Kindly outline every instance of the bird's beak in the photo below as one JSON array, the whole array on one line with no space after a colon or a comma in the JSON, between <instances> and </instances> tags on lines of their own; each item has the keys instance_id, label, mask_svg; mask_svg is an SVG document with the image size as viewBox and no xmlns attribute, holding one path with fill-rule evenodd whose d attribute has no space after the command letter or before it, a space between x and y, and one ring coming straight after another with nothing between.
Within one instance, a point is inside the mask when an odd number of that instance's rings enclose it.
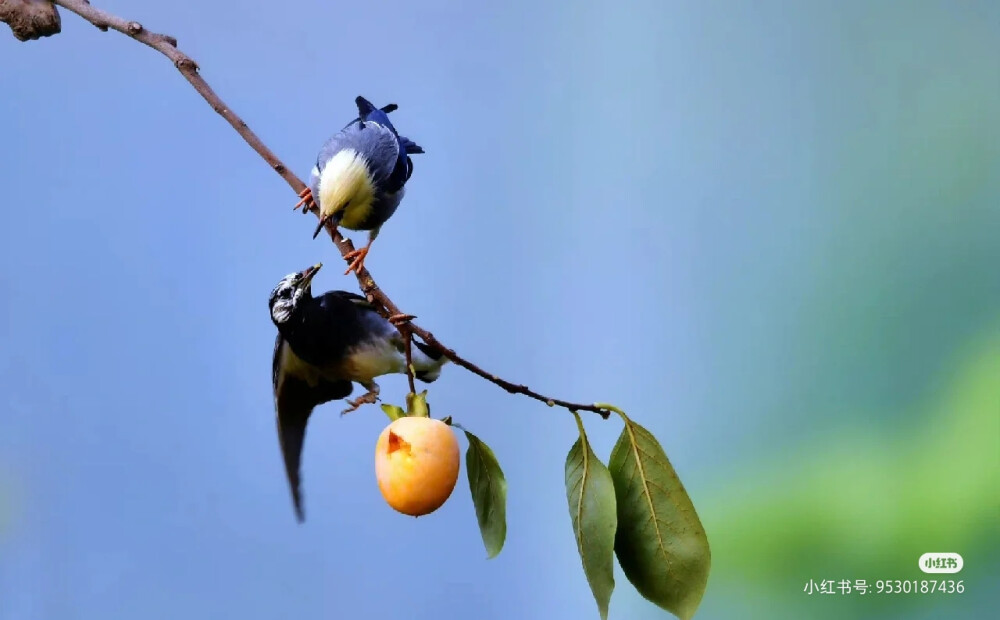
<instances>
[{"instance_id":1,"label":"bird's beak","mask_svg":"<svg viewBox=\"0 0 1000 620\"><path fill-rule=\"evenodd\" d=\"M303 289L307 288L310 284L313 278L322 267L322 263L317 263L317 264L308 268L302 272L302 277L297 288Z\"/></svg>"},{"instance_id":2,"label":"bird's beak","mask_svg":"<svg viewBox=\"0 0 1000 620\"><path fill-rule=\"evenodd\" d=\"M312 238L315 239L323 229L328 220L336 229L340 225L345 213L346 205L328 217L321 217L315 230Z\"/></svg>"}]
</instances>

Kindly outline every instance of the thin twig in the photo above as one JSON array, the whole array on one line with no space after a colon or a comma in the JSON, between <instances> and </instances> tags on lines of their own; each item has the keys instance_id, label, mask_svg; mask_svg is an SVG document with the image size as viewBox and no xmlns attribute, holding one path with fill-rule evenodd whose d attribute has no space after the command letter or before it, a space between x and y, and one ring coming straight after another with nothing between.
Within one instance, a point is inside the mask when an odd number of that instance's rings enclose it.
<instances>
[{"instance_id":1,"label":"thin twig","mask_svg":"<svg viewBox=\"0 0 1000 620\"><path fill-rule=\"evenodd\" d=\"M177 41L172 37L150 31L137 22L129 21L93 7L85 0L53 0L54 3L80 16L103 31L110 29L118 31L160 52L170 59L178 70L192 86L236 131L289 185L298 195L306 186L221 99L201 76L196 62L177 48ZM552 406L558 406L574 411L587 411L596 413L607 419L612 412L606 408L591 404L577 403L549 397L534 391L524 385L515 384L485 371L441 343L428 331L410 322L403 322L397 325L404 338L410 339L414 335L458 365L514 394L521 394ZM367 269L360 269L356 274L361 290L384 317L404 314L377 285ZM353 243L342 235L328 222L325 228L343 257L354 250ZM410 392L414 392L413 380L410 376Z\"/></svg>"},{"instance_id":2,"label":"thin twig","mask_svg":"<svg viewBox=\"0 0 1000 620\"><path fill-rule=\"evenodd\" d=\"M542 402L551 407L558 406L573 411L584 411L596 413L606 420L610 417L611 411L606 408L591 404L578 403L549 397L534 391L525 385L512 383L494 374L489 373L466 359L460 356L453 350L446 347L429 332L415 325L409 325L410 330L427 344L444 355L453 362L462 367L513 394L520 394ZM402 328L408 327L403 324Z\"/></svg>"}]
</instances>

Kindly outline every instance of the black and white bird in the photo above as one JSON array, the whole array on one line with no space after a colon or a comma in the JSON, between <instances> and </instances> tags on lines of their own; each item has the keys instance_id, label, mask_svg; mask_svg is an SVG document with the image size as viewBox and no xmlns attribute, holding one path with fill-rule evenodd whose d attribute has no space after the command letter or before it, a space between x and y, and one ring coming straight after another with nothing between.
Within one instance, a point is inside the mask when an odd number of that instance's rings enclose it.
<instances>
[{"instance_id":1,"label":"black and white bird","mask_svg":"<svg viewBox=\"0 0 1000 620\"><path fill-rule=\"evenodd\" d=\"M307 422L314 408L329 401L348 397L353 392L353 382L361 383L368 391L355 400L347 401L350 406L344 413L355 410L363 404L377 402L379 389L373 378L383 375L406 372L405 343L399 331L370 305L364 297L344 291L329 291L318 297L312 295L311 282L323 264L318 264L303 271L285 276L270 293L269 304L271 318L278 331L273 354L272 377L279 440L297 517L301 523L304 519L300 487L300 463ZM426 345L414 341L411 356L415 378L426 383L435 381L447 359Z\"/></svg>"}]
</instances>

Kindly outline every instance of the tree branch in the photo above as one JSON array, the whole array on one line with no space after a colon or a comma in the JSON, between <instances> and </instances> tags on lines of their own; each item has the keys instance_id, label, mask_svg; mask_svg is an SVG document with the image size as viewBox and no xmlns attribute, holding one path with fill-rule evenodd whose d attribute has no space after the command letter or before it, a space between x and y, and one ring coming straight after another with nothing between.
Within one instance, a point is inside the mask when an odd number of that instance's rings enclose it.
<instances>
[{"instance_id":1,"label":"tree branch","mask_svg":"<svg viewBox=\"0 0 1000 620\"><path fill-rule=\"evenodd\" d=\"M150 31L135 21L129 21L95 8L85 0L51 0L56 4L78 15L103 31L116 30L158 51L170 59L187 81L288 184L297 194L307 187L223 101L200 75L198 63L177 48L177 39ZM444 345L428 331L409 321L403 321L396 325L406 339L416 336L456 364L497 385L512 394L521 394L552 406L558 406L574 411L587 411L596 413L607 419L611 413L609 409L594 404L576 403L546 396L523 385L513 383L487 372ZM380 289L367 269L361 269L356 274L361 290L385 318L404 314L388 296ZM47 0L0 0L0 19L12 25L24 20L28 10L39 11L38 5L48 5ZM326 229L342 256L354 250L353 244L327 222ZM49 4L57 22L57 29L47 34L58 32L58 12ZM3 17L10 11L10 18ZM409 387L413 391L412 378Z\"/></svg>"},{"instance_id":2,"label":"tree branch","mask_svg":"<svg viewBox=\"0 0 1000 620\"><path fill-rule=\"evenodd\" d=\"M16 39L22 41L33 40L57 34L61 31L61 20L58 12L53 4L47 0L0 0L0 22L8 23Z\"/></svg>"}]
</instances>

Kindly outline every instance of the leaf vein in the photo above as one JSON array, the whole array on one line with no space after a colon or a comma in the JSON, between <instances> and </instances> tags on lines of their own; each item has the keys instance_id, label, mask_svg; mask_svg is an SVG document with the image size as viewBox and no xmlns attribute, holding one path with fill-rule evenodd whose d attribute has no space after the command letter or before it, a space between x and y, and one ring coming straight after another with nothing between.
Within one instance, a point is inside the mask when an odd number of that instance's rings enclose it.
<instances>
[{"instance_id":1,"label":"leaf vein","mask_svg":"<svg viewBox=\"0 0 1000 620\"><path fill-rule=\"evenodd\" d=\"M636 437L636 433L630 421L625 421L625 428L629 434L636 464L636 471L640 473L639 477L642 483L642 493L645 497L649 510L654 522L657 516L657 512L653 503L647 482L645 471L640 460L640 451ZM661 532L659 527L654 527L657 542L657 546L661 555L668 565L672 564L667 553Z\"/></svg>"},{"instance_id":2,"label":"leaf vein","mask_svg":"<svg viewBox=\"0 0 1000 620\"><path fill-rule=\"evenodd\" d=\"M578 549L582 557L585 557L584 550L584 545L582 533L582 522L583 502L586 489L586 481L589 471L589 446L585 438L585 436L581 435L581 466L580 491L577 503L577 533Z\"/></svg>"}]
</instances>

